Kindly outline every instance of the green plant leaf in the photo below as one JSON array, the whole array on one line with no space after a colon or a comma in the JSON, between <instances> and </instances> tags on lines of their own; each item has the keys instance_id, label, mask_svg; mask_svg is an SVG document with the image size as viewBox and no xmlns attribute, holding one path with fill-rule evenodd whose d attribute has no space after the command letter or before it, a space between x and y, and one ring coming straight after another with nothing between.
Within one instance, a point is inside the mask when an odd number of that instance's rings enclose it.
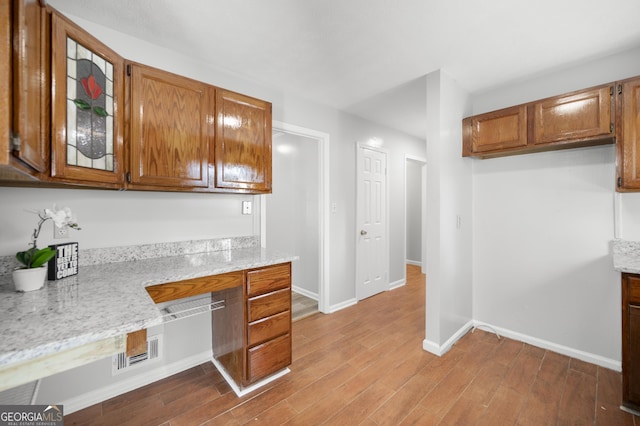
<instances>
[{"instance_id":1,"label":"green plant leaf","mask_svg":"<svg viewBox=\"0 0 640 426\"><path fill-rule=\"evenodd\" d=\"M92 107L95 114L102 117L106 117L110 115L108 113L104 108L98 106Z\"/></svg>"},{"instance_id":2,"label":"green plant leaf","mask_svg":"<svg viewBox=\"0 0 640 426\"><path fill-rule=\"evenodd\" d=\"M35 252L31 260L31 268L36 268L42 266L55 256L57 252L53 249L49 247L46 247Z\"/></svg>"},{"instance_id":3,"label":"green plant leaf","mask_svg":"<svg viewBox=\"0 0 640 426\"><path fill-rule=\"evenodd\" d=\"M84 110L88 110L92 108L91 107L90 104L83 100L78 98L73 100L74 104L80 109Z\"/></svg>"},{"instance_id":4,"label":"green plant leaf","mask_svg":"<svg viewBox=\"0 0 640 426\"><path fill-rule=\"evenodd\" d=\"M48 247L42 249L32 248L28 249L28 250L16 253L17 260L27 268L36 268L42 266L55 256L57 252L55 249Z\"/></svg>"},{"instance_id":5,"label":"green plant leaf","mask_svg":"<svg viewBox=\"0 0 640 426\"><path fill-rule=\"evenodd\" d=\"M25 266L28 267L30 263L31 255L29 254L29 250L25 251L24 251L16 253L16 257L19 262Z\"/></svg>"}]
</instances>

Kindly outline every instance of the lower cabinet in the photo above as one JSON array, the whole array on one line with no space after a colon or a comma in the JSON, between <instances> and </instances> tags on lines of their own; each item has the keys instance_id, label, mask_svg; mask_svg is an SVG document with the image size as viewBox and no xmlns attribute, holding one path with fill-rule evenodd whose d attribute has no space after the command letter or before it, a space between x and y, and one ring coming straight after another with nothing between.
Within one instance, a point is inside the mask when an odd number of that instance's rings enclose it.
<instances>
[{"instance_id":1,"label":"lower cabinet","mask_svg":"<svg viewBox=\"0 0 640 426\"><path fill-rule=\"evenodd\" d=\"M622 351L623 405L634 410L640 410L640 275L622 273Z\"/></svg>"},{"instance_id":2,"label":"lower cabinet","mask_svg":"<svg viewBox=\"0 0 640 426\"><path fill-rule=\"evenodd\" d=\"M240 388L246 387L279 371L290 365L292 360L291 341L291 263L286 263L267 267L245 270L243 292L226 290L225 294L215 293L213 297L225 298L225 309L212 311L212 333L213 355Z\"/></svg>"}]
</instances>

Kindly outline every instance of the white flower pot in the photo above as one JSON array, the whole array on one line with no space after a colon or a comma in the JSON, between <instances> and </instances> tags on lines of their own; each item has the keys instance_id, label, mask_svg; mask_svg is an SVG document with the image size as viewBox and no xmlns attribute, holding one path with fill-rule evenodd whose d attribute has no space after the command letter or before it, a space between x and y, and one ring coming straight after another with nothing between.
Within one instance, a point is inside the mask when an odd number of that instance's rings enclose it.
<instances>
[{"instance_id":1,"label":"white flower pot","mask_svg":"<svg viewBox=\"0 0 640 426\"><path fill-rule=\"evenodd\" d=\"M43 287L47 273L47 264L37 268L21 269L17 269L13 271L12 276L16 291L23 292L37 290Z\"/></svg>"}]
</instances>

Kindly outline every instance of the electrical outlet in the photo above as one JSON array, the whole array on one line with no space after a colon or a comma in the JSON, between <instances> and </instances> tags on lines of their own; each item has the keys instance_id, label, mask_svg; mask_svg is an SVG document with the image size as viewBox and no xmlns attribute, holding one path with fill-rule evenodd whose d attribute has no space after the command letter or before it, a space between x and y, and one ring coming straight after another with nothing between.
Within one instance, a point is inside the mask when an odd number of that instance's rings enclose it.
<instances>
[{"instance_id":1,"label":"electrical outlet","mask_svg":"<svg viewBox=\"0 0 640 426\"><path fill-rule=\"evenodd\" d=\"M54 239L64 239L69 237L69 230L67 226L61 227L59 227L54 224L53 228L54 234Z\"/></svg>"}]
</instances>

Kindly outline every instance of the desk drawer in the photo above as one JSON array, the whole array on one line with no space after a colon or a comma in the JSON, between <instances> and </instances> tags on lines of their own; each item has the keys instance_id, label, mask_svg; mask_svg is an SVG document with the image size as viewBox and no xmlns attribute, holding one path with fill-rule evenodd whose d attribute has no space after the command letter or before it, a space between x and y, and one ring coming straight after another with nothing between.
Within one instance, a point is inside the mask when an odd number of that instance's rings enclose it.
<instances>
[{"instance_id":1,"label":"desk drawer","mask_svg":"<svg viewBox=\"0 0 640 426\"><path fill-rule=\"evenodd\" d=\"M277 265L250 271L246 273L247 296L253 296L284 288L290 288L291 282L291 266L289 262L285 264Z\"/></svg>"},{"instance_id":2,"label":"desk drawer","mask_svg":"<svg viewBox=\"0 0 640 426\"><path fill-rule=\"evenodd\" d=\"M287 311L253 322L248 325L248 345L251 346L261 343L286 333L290 333L291 323L291 313L288 309Z\"/></svg>"},{"instance_id":3,"label":"desk drawer","mask_svg":"<svg viewBox=\"0 0 640 426\"><path fill-rule=\"evenodd\" d=\"M259 296L248 299L248 321L251 322L291 309L291 290L287 288L285 289L279 290Z\"/></svg>"},{"instance_id":4,"label":"desk drawer","mask_svg":"<svg viewBox=\"0 0 640 426\"><path fill-rule=\"evenodd\" d=\"M247 382L253 382L281 370L291 364L291 335L287 334L248 350L248 371Z\"/></svg>"}]
</instances>

